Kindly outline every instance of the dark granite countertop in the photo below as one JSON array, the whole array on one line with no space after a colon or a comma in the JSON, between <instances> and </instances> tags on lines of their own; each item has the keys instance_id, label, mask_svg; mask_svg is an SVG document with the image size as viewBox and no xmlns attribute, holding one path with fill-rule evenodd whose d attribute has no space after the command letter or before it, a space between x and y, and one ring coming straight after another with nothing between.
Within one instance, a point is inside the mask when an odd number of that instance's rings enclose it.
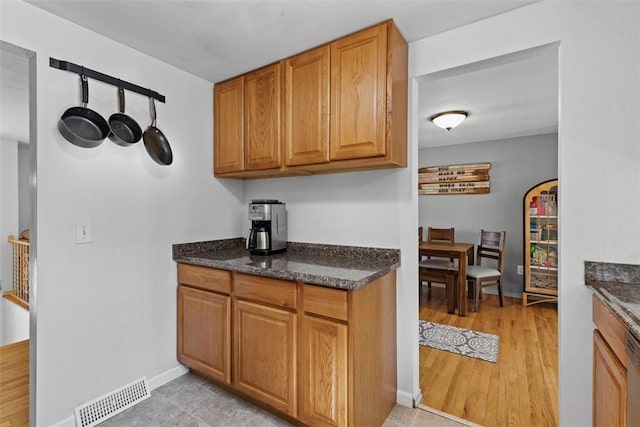
<instances>
[{"instance_id":1,"label":"dark granite countertop","mask_svg":"<svg viewBox=\"0 0 640 427\"><path fill-rule=\"evenodd\" d=\"M267 277L289 280L299 280L307 283L348 290L357 289L400 267L400 250L362 247L329 245L288 242L286 252L268 256L250 255L244 246L245 238L228 239L180 244L173 245L173 259L178 262L228 270Z\"/></svg>"},{"instance_id":2,"label":"dark granite countertop","mask_svg":"<svg viewBox=\"0 0 640 427\"><path fill-rule=\"evenodd\" d=\"M613 311L635 336L640 338L640 265L606 263L585 261L585 284L593 289L594 293Z\"/></svg>"}]
</instances>

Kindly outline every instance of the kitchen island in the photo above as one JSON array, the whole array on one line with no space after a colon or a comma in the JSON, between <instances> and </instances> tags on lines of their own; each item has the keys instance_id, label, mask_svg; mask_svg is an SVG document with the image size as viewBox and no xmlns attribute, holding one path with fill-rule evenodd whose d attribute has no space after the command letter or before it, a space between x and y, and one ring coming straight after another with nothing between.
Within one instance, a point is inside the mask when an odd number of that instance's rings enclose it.
<instances>
[{"instance_id":1,"label":"kitchen island","mask_svg":"<svg viewBox=\"0 0 640 427\"><path fill-rule=\"evenodd\" d=\"M300 243L289 242L285 253L267 256L252 256L244 247L244 238L173 245L173 257L178 263L178 360L206 377L294 422L320 426L381 426L396 402L396 270L400 263L400 250Z\"/></svg>"}]
</instances>

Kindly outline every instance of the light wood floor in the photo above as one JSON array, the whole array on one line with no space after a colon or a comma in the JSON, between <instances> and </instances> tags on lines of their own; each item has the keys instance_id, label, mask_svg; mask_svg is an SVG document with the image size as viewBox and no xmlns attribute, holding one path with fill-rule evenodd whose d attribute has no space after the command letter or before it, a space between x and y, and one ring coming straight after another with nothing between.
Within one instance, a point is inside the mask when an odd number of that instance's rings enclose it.
<instances>
[{"instance_id":1,"label":"light wood floor","mask_svg":"<svg viewBox=\"0 0 640 427\"><path fill-rule=\"evenodd\" d=\"M467 317L447 314L446 307L445 290L434 286L429 293L426 283L423 287L419 319L495 334L500 337L498 363L492 363L431 348L420 346L420 385L423 395L422 404L464 419L487 426L558 426L557 357L557 306L549 302L523 307L521 299L505 298L505 308L500 308L497 296L485 295L478 313L467 311Z\"/></svg>"},{"instance_id":2,"label":"light wood floor","mask_svg":"<svg viewBox=\"0 0 640 427\"><path fill-rule=\"evenodd\" d=\"M0 347L0 427L29 426L29 340L19 342Z\"/></svg>"}]
</instances>

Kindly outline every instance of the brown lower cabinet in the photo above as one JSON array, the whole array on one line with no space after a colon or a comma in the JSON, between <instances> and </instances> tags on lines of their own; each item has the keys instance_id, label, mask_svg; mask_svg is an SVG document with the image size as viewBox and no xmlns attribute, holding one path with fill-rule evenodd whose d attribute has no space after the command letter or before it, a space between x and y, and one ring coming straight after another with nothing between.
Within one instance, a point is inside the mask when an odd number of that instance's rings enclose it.
<instances>
[{"instance_id":1,"label":"brown lower cabinet","mask_svg":"<svg viewBox=\"0 0 640 427\"><path fill-rule=\"evenodd\" d=\"M231 342L231 295L185 286L178 286L178 359L183 363L222 383L229 384L231 380L231 362L230 358Z\"/></svg>"},{"instance_id":2,"label":"brown lower cabinet","mask_svg":"<svg viewBox=\"0 0 640 427\"><path fill-rule=\"evenodd\" d=\"M302 352L300 366L302 382L301 386L300 419L309 425L347 426L347 406L343 403L347 401L347 348L348 344L347 335L347 325L333 320L304 315L301 345L306 347L307 351Z\"/></svg>"},{"instance_id":3,"label":"brown lower cabinet","mask_svg":"<svg viewBox=\"0 0 640 427\"><path fill-rule=\"evenodd\" d=\"M396 402L396 352L395 271L356 290L344 290L207 268L178 263L178 360L205 376L303 423L312 426L381 426ZM210 301L226 301L225 309L213 309ZM231 366L221 367L220 360L232 361ZM209 287L207 276L218 285Z\"/></svg>"},{"instance_id":4,"label":"brown lower cabinet","mask_svg":"<svg viewBox=\"0 0 640 427\"><path fill-rule=\"evenodd\" d=\"M594 296L593 301L593 320L596 328L593 332L593 427L627 426L627 359L624 347L625 336L627 329L617 317L608 309L604 303Z\"/></svg>"},{"instance_id":5,"label":"brown lower cabinet","mask_svg":"<svg viewBox=\"0 0 640 427\"><path fill-rule=\"evenodd\" d=\"M233 384L240 391L289 415L296 416L295 384L296 326L296 314L286 310L248 301L236 300L234 304L234 373Z\"/></svg>"}]
</instances>

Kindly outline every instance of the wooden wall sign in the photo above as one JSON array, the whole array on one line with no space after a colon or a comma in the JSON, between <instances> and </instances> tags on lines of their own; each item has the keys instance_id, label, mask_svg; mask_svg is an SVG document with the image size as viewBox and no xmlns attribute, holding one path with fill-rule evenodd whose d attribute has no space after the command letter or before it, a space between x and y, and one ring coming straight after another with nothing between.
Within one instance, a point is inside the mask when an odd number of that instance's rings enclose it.
<instances>
[{"instance_id":1,"label":"wooden wall sign","mask_svg":"<svg viewBox=\"0 0 640 427\"><path fill-rule=\"evenodd\" d=\"M448 165L424 167L419 169L419 173L418 182L420 195L473 194L485 194L490 192L490 163L479 163L477 164Z\"/></svg>"}]
</instances>

